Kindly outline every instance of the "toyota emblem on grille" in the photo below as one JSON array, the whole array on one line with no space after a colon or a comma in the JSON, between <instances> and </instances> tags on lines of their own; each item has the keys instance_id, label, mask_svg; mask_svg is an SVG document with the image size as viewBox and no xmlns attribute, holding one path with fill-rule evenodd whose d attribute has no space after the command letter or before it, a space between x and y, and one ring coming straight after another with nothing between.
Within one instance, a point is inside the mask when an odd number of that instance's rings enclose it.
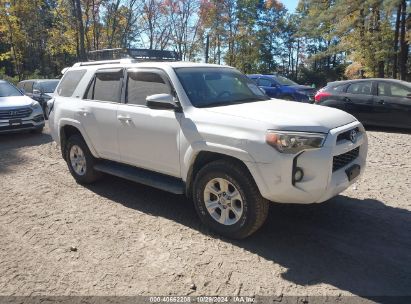
<instances>
[{"instance_id":1,"label":"toyota emblem on grille","mask_svg":"<svg viewBox=\"0 0 411 304\"><path fill-rule=\"evenodd\" d=\"M358 132L354 129L350 131L349 137L352 143L354 143L358 140L357 139Z\"/></svg>"}]
</instances>

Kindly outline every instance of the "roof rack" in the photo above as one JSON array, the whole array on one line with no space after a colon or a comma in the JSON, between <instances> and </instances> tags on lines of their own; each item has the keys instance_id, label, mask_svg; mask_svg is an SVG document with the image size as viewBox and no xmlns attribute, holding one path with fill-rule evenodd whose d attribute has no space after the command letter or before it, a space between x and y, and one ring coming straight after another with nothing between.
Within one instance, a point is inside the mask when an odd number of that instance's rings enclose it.
<instances>
[{"instance_id":1,"label":"roof rack","mask_svg":"<svg viewBox=\"0 0 411 304\"><path fill-rule=\"evenodd\" d=\"M139 49L133 48L116 48L114 49L105 49L93 51L88 52L88 57L89 61L100 61L126 59L133 59L137 61L179 61L180 59L177 53L173 51L161 50Z\"/></svg>"}]
</instances>

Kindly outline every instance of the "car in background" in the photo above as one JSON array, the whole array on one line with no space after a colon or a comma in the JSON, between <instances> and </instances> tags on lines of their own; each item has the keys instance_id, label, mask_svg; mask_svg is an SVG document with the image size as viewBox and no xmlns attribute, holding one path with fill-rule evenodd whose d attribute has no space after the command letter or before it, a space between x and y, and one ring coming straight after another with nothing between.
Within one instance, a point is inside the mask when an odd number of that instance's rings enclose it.
<instances>
[{"instance_id":1,"label":"car in background","mask_svg":"<svg viewBox=\"0 0 411 304\"><path fill-rule=\"evenodd\" d=\"M59 82L59 79L34 79L32 80L25 80L20 82L17 86L24 94L35 100L39 102L42 107L45 116L47 119L47 101L51 99L56 88Z\"/></svg>"},{"instance_id":2,"label":"car in background","mask_svg":"<svg viewBox=\"0 0 411 304\"><path fill-rule=\"evenodd\" d=\"M407 128L411 129L411 83L404 81L389 79L363 79L359 80L339 81L329 83L315 95L315 103L321 105L337 108L346 111L354 116L365 125L388 127Z\"/></svg>"},{"instance_id":3,"label":"car in background","mask_svg":"<svg viewBox=\"0 0 411 304\"><path fill-rule=\"evenodd\" d=\"M253 74L251 75L247 75L250 79L254 80L258 86L264 90L269 97L287 100L310 103L314 102L315 89L309 86L300 85L289 79L285 77L278 75L271 75Z\"/></svg>"},{"instance_id":4,"label":"car in background","mask_svg":"<svg viewBox=\"0 0 411 304\"><path fill-rule=\"evenodd\" d=\"M28 131L28 130L41 133L45 125L45 122L42 108L38 102L26 96L12 84L6 81L0 80L0 133L16 132L21 131Z\"/></svg>"}]
</instances>

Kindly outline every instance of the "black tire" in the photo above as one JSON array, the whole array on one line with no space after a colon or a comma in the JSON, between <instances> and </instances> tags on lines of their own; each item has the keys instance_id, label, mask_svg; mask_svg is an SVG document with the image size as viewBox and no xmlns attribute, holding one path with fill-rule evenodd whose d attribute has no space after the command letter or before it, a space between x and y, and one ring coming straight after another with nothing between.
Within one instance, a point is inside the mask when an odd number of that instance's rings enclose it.
<instances>
[{"instance_id":1,"label":"black tire","mask_svg":"<svg viewBox=\"0 0 411 304\"><path fill-rule=\"evenodd\" d=\"M93 156L90 151L82 136L75 134L68 139L64 148L65 158L70 172L75 179L79 184L89 184L94 182L101 177L101 173L94 170L94 166L97 160ZM70 152L73 146L78 146L82 151L84 155L85 159L85 170L84 174L78 174L73 167L70 158Z\"/></svg>"},{"instance_id":2,"label":"black tire","mask_svg":"<svg viewBox=\"0 0 411 304\"><path fill-rule=\"evenodd\" d=\"M263 224L267 217L269 206L269 202L262 197L251 175L243 164L232 161L219 160L207 164L197 173L193 185L193 199L196 210L202 222L213 230L220 234L229 238L238 239L243 239L249 236L258 230ZM220 223L215 219L211 215L206 208L204 200L204 193L206 184L216 178L222 178L226 180L231 184L236 187L242 198L242 205L243 211L241 216L237 222L231 225L225 225Z\"/></svg>"}]
</instances>

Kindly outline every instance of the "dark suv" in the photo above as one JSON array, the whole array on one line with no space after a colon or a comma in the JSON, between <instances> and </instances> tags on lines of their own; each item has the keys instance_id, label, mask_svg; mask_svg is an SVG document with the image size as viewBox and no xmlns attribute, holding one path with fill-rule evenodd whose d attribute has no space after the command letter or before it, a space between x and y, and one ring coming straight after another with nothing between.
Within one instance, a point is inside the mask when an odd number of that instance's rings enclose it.
<instances>
[{"instance_id":1,"label":"dark suv","mask_svg":"<svg viewBox=\"0 0 411 304\"><path fill-rule=\"evenodd\" d=\"M411 83L403 81L391 79L360 79L362 80L340 81L328 83L326 87L320 90L315 97L315 103L318 104L337 108L345 111L353 115L364 124L369 125L388 127L411 128Z\"/></svg>"},{"instance_id":2,"label":"dark suv","mask_svg":"<svg viewBox=\"0 0 411 304\"><path fill-rule=\"evenodd\" d=\"M255 81L258 86L264 90L269 97L302 102L313 103L314 99L315 89L309 86L300 85L289 79L285 77L278 75L268 75L254 74L252 75L248 75L249 78Z\"/></svg>"},{"instance_id":3,"label":"dark suv","mask_svg":"<svg viewBox=\"0 0 411 304\"><path fill-rule=\"evenodd\" d=\"M25 80L18 83L17 87L27 96L39 102L43 109L44 114L47 119L47 101L51 99L55 89L60 79L34 79L32 80Z\"/></svg>"}]
</instances>

